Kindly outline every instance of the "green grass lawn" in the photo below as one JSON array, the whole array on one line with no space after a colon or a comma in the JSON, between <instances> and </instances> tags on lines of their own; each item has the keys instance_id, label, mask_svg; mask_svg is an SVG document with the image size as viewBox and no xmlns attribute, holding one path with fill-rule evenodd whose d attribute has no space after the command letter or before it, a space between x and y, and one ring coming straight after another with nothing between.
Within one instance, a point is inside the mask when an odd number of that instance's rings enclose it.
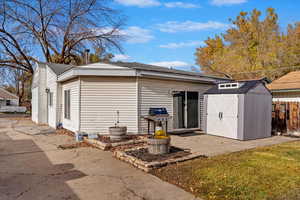
<instances>
[{"instance_id":1,"label":"green grass lawn","mask_svg":"<svg viewBox=\"0 0 300 200\"><path fill-rule=\"evenodd\" d=\"M237 199L242 200L260 200L264 199L289 200L293 200L300 199L300 141L260 148L241 152L227 154L209 158L203 158L168 166L152 172L157 176L164 180L177 185L203 199L233 200Z\"/></svg>"}]
</instances>

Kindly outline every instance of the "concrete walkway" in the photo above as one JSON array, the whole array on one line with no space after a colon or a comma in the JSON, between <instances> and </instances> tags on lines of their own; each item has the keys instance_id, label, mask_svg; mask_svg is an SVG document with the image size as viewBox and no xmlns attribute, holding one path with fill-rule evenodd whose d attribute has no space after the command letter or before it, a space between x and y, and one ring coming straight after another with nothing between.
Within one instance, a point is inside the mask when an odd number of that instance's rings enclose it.
<instances>
[{"instance_id":1,"label":"concrete walkway","mask_svg":"<svg viewBox=\"0 0 300 200\"><path fill-rule=\"evenodd\" d=\"M0 200L61 200L113 200L186 200L195 199L192 195L173 185L162 181L156 177L138 170L124 163L113 158L110 152L104 152L90 147L64 150L57 149L57 145L73 143L73 139L64 135L59 135L51 133L51 129L45 126L36 126L29 120L0 118Z\"/></svg>"},{"instance_id":2,"label":"concrete walkway","mask_svg":"<svg viewBox=\"0 0 300 200\"><path fill-rule=\"evenodd\" d=\"M171 136L172 138L172 145L185 149L190 149L192 153L199 152L203 154L203 155L210 156L220 155L221 154L235 152L254 148L259 147L271 145L278 144L291 141L299 140L300 138L294 138L282 136L275 136L268 138L254 140L244 141L240 141L221 137L209 135L205 135L193 134L192 135L186 134L176 135Z\"/></svg>"}]
</instances>

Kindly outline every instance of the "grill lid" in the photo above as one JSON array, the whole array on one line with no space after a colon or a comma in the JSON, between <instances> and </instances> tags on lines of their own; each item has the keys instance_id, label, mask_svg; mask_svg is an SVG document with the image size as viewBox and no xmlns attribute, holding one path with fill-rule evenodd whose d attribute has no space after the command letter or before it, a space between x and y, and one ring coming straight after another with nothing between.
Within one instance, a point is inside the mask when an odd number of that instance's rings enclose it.
<instances>
[{"instance_id":1,"label":"grill lid","mask_svg":"<svg viewBox=\"0 0 300 200\"><path fill-rule=\"evenodd\" d=\"M149 114L150 116L161 115L168 115L167 109L163 107L159 107L161 108L149 108Z\"/></svg>"}]
</instances>

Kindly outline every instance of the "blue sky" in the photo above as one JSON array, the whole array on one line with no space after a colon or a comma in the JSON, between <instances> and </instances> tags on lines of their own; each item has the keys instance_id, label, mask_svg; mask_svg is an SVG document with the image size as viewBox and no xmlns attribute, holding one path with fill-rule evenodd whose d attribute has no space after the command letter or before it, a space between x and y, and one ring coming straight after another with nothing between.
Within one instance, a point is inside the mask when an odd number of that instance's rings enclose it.
<instances>
[{"instance_id":1,"label":"blue sky","mask_svg":"<svg viewBox=\"0 0 300 200\"><path fill-rule=\"evenodd\" d=\"M114 0L112 6L120 11L127 16L127 22L124 31L128 38L123 44L124 54L116 53L115 60L147 63L165 66L171 66L178 69L190 70L192 66L196 66L194 53L196 48L203 45L203 41L208 38L225 31L229 23L228 19L236 17L240 11L250 11L255 8L264 12L269 7L274 7L279 17L280 30L284 31L287 25L300 20L300 0Z\"/></svg>"}]
</instances>

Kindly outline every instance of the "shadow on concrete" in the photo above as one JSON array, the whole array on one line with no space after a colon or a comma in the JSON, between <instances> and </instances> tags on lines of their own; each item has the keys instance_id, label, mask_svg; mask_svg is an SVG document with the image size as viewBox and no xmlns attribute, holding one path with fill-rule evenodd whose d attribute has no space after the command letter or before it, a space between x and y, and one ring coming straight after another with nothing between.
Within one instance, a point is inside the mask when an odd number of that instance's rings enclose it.
<instances>
[{"instance_id":1,"label":"shadow on concrete","mask_svg":"<svg viewBox=\"0 0 300 200\"><path fill-rule=\"evenodd\" d=\"M86 176L86 174L74 169L74 165L69 163L57 164L51 163L44 151L37 146L31 139L21 140L13 140L4 132L0 132L0 199L5 200L26 199L30 200L35 199L43 199L41 200L52 199L78 200L80 199L69 186L66 182L72 180L78 179Z\"/></svg>"}]
</instances>

